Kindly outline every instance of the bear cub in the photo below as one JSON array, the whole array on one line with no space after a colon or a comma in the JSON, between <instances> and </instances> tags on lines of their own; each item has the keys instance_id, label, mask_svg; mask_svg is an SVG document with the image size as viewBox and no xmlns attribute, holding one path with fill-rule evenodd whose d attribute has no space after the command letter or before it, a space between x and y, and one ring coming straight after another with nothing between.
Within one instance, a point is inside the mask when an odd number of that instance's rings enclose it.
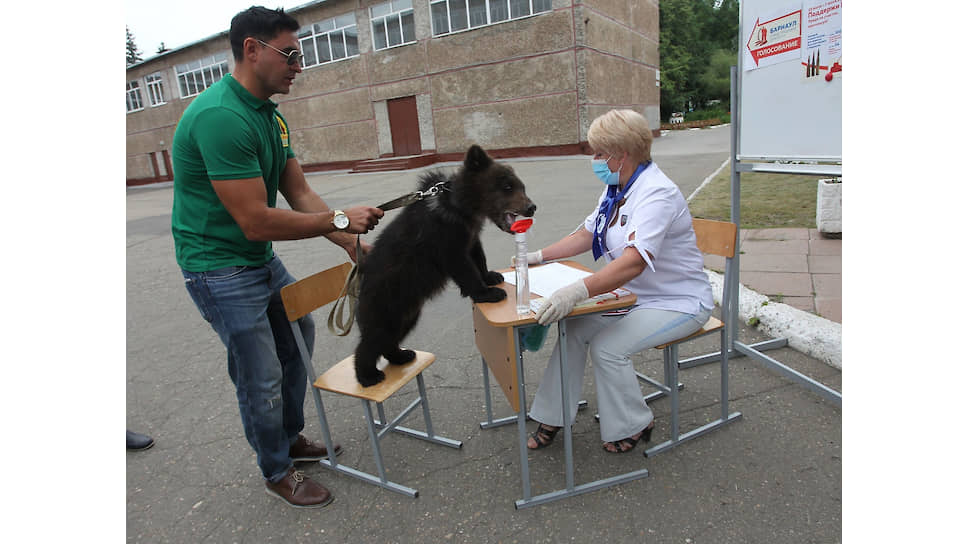
<instances>
[{"instance_id":1,"label":"bear cub","mask_svg":"<svg viewBox=\"0 0 968 544\"><path fill-rule=\"evenodd\" d=\"M504 290L494 287L503 281L502 274L488 270L479 235L487 218L507 234L516 215L532 217L537 207L527 196L524 185L510 166L495 161L479 146L473 145L466 153L463 163L455 173L447 175L436 169L420 176L418 188L422 193L437 187L436 194L427 196L403 208L399 215L382 229L370 252L362 258L357 320L361 337L355 352L355 369L357 380L365 387L380 383L386 375L376 367L381 354L391 364L406 364L415 358L414 351L400 348L402 341L417 323L424 303L444 289L449 279L453 279L462 295L476 302L498 302L506 297Z\"/></svg>"}]
</instances>

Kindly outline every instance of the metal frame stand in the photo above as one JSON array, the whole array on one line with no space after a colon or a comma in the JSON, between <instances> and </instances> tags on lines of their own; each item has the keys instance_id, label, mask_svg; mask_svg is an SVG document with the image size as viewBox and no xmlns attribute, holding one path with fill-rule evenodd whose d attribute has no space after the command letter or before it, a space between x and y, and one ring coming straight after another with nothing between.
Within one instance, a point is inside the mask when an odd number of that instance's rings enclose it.
<instances>
[{"instance_id":1,"label":"metal frame stand","mask_svg":"<svg viewBox=\"0 0 968 544\"><path fill-rule=\"evenodd\" d=\"M744 164L740 162L738 152L740 133L740 116L741 76L738 66L731 66L731 136L730 159L731 181L731 221L737 225L737 237L739 236L740 218L740 172L769 172L806 175L839 176L842 172L841 165L774 164L770 163ZM765 355L761 351L786 346L786 339L749 345L737 341L738 304L731 304L728 316L724 315L729 332L730 357L745 355L762 365L820 394L838 406L842 406L842 394L800 373ZM738 298L739 288L739 252L727 268L727 277L734 302ZM706 355L690 362L690 366L709 362Z\"/></svg>"}]
</instances>

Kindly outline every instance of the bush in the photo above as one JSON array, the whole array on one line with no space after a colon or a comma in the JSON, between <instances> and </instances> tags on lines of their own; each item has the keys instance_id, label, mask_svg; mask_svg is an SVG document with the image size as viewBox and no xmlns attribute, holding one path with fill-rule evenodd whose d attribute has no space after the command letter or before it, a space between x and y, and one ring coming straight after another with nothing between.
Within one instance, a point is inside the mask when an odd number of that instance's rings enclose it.
<instances>
[{"instance_id":1,"label":"bush","mask_svg":"<svg viewBox=\"0 0 968 544\"><path fill-rule=\"evenodd\" d=\"M720 107L704 109L685 113L684 118L685 121L697 121L718 118L724 123L728 123L730 120L730 113L726 107Z\"/></svg>"}]
</instances>

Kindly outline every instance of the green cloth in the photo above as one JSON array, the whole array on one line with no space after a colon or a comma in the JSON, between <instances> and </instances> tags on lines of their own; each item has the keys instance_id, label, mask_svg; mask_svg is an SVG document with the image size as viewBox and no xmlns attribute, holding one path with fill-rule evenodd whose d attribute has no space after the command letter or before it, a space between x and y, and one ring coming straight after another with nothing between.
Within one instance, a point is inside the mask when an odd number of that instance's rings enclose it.
<instances>
[{"instance_id":1,"label":"green cloth","mask_svg":"<svg viewBox=\"0 0 968 544\"><path fill-rule=\"evenodd\" d=\"M191 272L202 272L230 266L261 266L273 257L272 242L247 240L241 229L223 205L212 187L211 180L228 180L260 177L264 180L268 207L275 207L280 178L288 159L294 157L289 141L289 131L286 121L277 111L274 101L257 99L229 74L193 99L176 127L173 143L174 188L172 222L176 259L180 267Z\"/></svg>"},{"instance_id":2,"label":"green cloth","mask_svg":"<svg viewBox=\"0 0 968 544\"><path fill-rule=\"evenodd\" d=\"M537 324L522 331L522 345L526 350L536 352L540 350L544 343L550 326Z\"/></svg>"}]
</instances>

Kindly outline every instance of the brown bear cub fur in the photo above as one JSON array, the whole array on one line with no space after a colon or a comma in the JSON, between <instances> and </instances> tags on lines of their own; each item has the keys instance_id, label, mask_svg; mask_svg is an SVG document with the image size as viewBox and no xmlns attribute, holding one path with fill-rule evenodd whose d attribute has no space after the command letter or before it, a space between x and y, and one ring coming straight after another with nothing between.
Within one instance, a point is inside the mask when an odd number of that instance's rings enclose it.
<instances>
[{"instance_id":1,"label":"brown bear cub fur","mask_svg":"<svg viewBox=\"0 0 968 544\"><path fill-rule=\"evenodd\" d=\"M381 354L391 364L406 364L415 358L414 351L401 349L400 344L418 321L423 304L444 289L449 279L453 279L462 294L477 302L498 302L506 297L504 290L494 287L503 281L502 274L488 270L480 238L485 219L489 219L502 230L509 233L515 215L533 216L537 206L526 196L525 187L510 166L494 161L480 146L474 145L467 151L464 162L457 172L450 175L435 170L421 175L418 190L425 191L442 182L439 193L406 206L394 220L385 226L360 265L361 279L357 317L361 338L355 352L356 377L362 386L372 386L382 381L386 375L376 367Z\"/></svg>"}]
</instances>

